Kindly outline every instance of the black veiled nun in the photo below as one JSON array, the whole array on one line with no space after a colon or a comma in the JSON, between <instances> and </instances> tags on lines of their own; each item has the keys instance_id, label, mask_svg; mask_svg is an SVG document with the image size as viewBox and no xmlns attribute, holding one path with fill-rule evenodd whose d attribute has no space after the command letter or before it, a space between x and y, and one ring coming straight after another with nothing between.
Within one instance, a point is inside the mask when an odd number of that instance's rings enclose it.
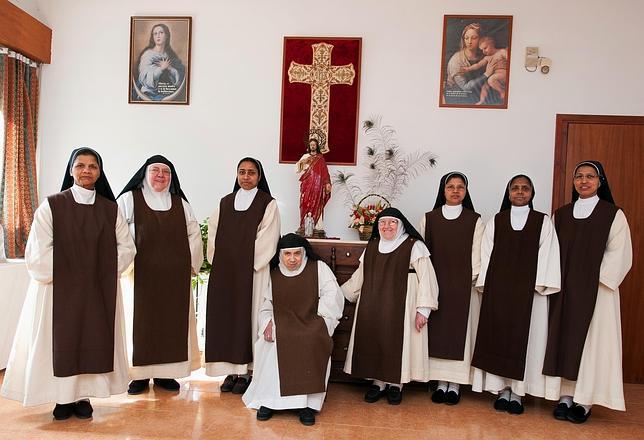
<instances>
[{"instance_id":1,"label":"black veiled nun","mask_svg":"<svg viewBox=\"0 0 644 440\"><path fill-rule=\"evenodd\" d=\"M153 377L155 385L175 392L180 386L175 379L189 376L192 371L200 367L200 358L197 340L194 306L191 293L191 275L199 273L203 258L203 244L198 222L181 188L178 175L172 162L158 154L147 159L130 180L119 196L118 205L129 226L130 232L136 244L137 254L134 263L134 271L128 273L128 282L124 283L124 296L127 315L131 382L128 389L128 394L139 394L149 389L149 379Z\"/></svg>"},{"instance_id":2,"label":"black veiled nun","mask_svg":"<svg viewBox=\"0 0 644 440\"><path fill-rule=\"evenodd\" d=\"M432 211L425 213L420 223L420 231L430 252L432 264L435 270L439 287L439 309L433 313L428 323L430 379L438 381L438 386L432 397L433 403L457 404L460 400L460 384L471 384L471 360L473 352L480 305L480 296L472 286L480 271L480 246L484 228L479 214L474 211L469 192L467 176L460 172L454 171L444 175L440 181L435 205Z\"/></svg>"},{"instance_id":3,"label":"black veiled nun","mask_svg":"<svg viewBox=\"0 0 644 440\"><path fill-rule=\"evenodd\" d=\"M245 157L239 161L238 166L238 170L243 162L248 162L254 164L257 170L259 178L256 185L258 189L263 191L270 196L271 194L267 179L266 178L263 167L260 161L256 159L249 157ZM235 181L233 188L233 192L234 192L241 188L239 179L238 177Z\"/></svg>"},{"instance_id":4,"label":"black veiled nun","mask_svg":"<svg viewBox=\"0 0 644 440\"><path fill-rule=\"evenodd\" d=\"M246 157L239 161L236 171L237 179L232 193L222 198L218 207L209 218L208 243L208 259L213 265L208 286L205 353L206 374L213 376L228 375L219 389L223 392L243 393L248 386L253 359L253 345L257 338L257 315L261 304L262 290L269 278L269 264L275 252L280 230L280 221L277 202L272 198L264 170L260 162L253 158Z\"/></svg>"},{"instance_id":5,"label":"black veiled nun","mask_svg":"<svg viewBox=\"0 0 644 440\"><path fill-rule=\"evenodd\" d=\"M276 253L271 264L270 283L263 291L263 301L259 314L259 330L262 335L255 343L255 367L253 380L242 398L247 407L258 410L257 415L258 420L268 420L275 410L298 409L300 422L309 426L315 423L315 411L320 411L325 398L333 346L331 337L342 315L344 304L344 297L333 272L314 252L308 240L294 233L288 233L279 240Z\"/></svg>"},{"instance_id":6,"label":"black veiled nun","mask_svg":"<svg viewBox=\"0 0 644 440\"><path fill-rule=\"evenodd\" d=\"M580 167L585 166L589 166L594 169L599 180L599 186L597 189L596 194L600 199L610 203L615 204L603 166L599 161L590 160L586 161L583 161L577 164L573 172L573 179L576 180L577 173ZM573 183L572 194L572 201L574 202L578 200L580 195L577 191L576 187Z\"/></svg>"},{"instance_id":7,"label":"black veiled nun","mask_svg":"<svg viewBox=\"0 0 644 440\"><path fill-rule=\"evenodd\" d=\"M61 187L61 192L71 188L75 183L79 185L73 175L73 168L75 161L78 156L93 156L98 164L99 172L99 177L93 184L94 188L98 194L115 203L115 198L104 170L102 159L98 152L88 147L81 147L72 151L67 166L67 173L65 173Z\"/></svg>"},{"instance_id":8,"label":"black veiled nun","mask_svg":"<svg viewBox=\"0 0 644 440\"><path fill-rule=\"evenodd\" d=\"M124 321L118 277L133 261L135 249L125 222L119 213L97 152L88 148L80 148L73 151L64 173L62 192L49 196L36 210L26 249L25 258L32 279L22 311L2 387L1 396L22 402L26 406L56 403L53 413L54 419L63 420L75 415L79 418L90 418L93 410L87 397L107 397L124 392L127 386L128 366L123 332Z\"/></svg>"},{"instance_id":9,"label":"black veiled nun","mask_svg":"<svg viewBox=\"0 0 644 440\"><path fill-rule=\"evenodd\" d=\"M493 407L499 411L507 411L514 415L525 412L521 399L526 394L553 399L553 390L547 387L545 377L541 373L541 365L546 342L547 326L547 296L560 290L559 247L553 225L548 216L531 208L535 187L526 175L516 175L506 186L502 209L486 224L481 249L481 272L476 283L477 289L483 293L472 363L474 370L472 389L479 392L486 390L498 396Z\"/></svg>"},{"instance_id":10,"label":"black veiled nun","mask_svg":"<svg viewBox=\"0 0 644 440\"><path fill-rule=\"evenodd\" d=\"M278 267L280 262L280 251L284 249L302 248L305 255L308 260L317 261L321 258L316 254L308 240L298 234L290 233L283 236L278 240L276 253L271 260L270 265L271 269Z\"/></svg>"},{"instance_id":11,"label":"black veiled nun","mask_svg":"<svg viewBox=\"0 0 644 440\"><path fill-rule=\"evenodd\" d=\"M622 377L622 360L619 286L632 266L632 246L629 227L623 211L615 205L603 166L598 161L583 161L576 166L573 173L573 202L555 211L554 220L561 251L561 293L550 296L548 339L543 371L561 396L559 403L554 411L555 418L580 423L585 422L591 413L591 405L597 404L616 410L625 410Z\"/></svg>"},{"instance_id":12,"label":"black veiled nun","mask_svg":"<svg viewBox=\"0 0 644 440\"><path fill-rule=\"evenodd\" d=\"M518 174L511 178L506 186L506 189L503 198L500 210L501 211L509 210L513 204L510 198L511 188L514 184L517 188L520 186L522 191L526 191L526 194L529 194L529 200L527 204L530 209L534 209L533 202L535 195L535 190L531 178L524 174ZM525 183L522 185L517 185L515 181L519 179L523 179L527 180L527 184ZM526 185L529 187L529 192L524 188Z\"/></svg>"},{"instance_id":13,"label":"black veiled nun","mask_svg":"<svg viewBox=\"0 0 644 440\"><path fill-rule=\"evenodd\" d=\"M357 302L354 324L345 365L344 371L354 376L374 380L363 398L371 404L386 394L389 404L396 405L402 401L402 385L411 381L427 381L429 377L429 367L426 322L431 310L436 310L438 303L438 286L427 248L423 242L422 237L397 208L386 208L376 217L376 223L366 249L360 259L360 265L349 281L342 286L346 298L351 302Z\"/></svg>"},{"instance_id":14,"label":"black veiled nun","mask_svg":"<svg viewBox=\"0 0 644 440\"><path fill-rule=\"evenodd\" d=\"M464 188L464 196L457 205L460 204L465 208L475 211L470 195L468 178L463 173L456 171L452 171L441 177L435 203L433 209L435 209L449 204L447 200L447 188L448 184L452 184L458 187L458 179L460 179ZM459 192L455 190L450 192Z\"/></svg>"},{"instance_id":15,"label":"black veiled nun","mask_svg":"<svg viewBox=\"0 0 644 440\"><path fill-rule=\"evenodd\" d=\"M172 162L162 155L154 155L147 159L145 163L141 166L130 180L125 186L119 195L119 197L125 193L136 189L143 188L149 175L149 169L152 164L163 164L169 167L171 179L167 190L170 194L174 194L178 195L187 202L188 200L181 188L181 187L178 175Z\"/></svg>"}]
</instances>

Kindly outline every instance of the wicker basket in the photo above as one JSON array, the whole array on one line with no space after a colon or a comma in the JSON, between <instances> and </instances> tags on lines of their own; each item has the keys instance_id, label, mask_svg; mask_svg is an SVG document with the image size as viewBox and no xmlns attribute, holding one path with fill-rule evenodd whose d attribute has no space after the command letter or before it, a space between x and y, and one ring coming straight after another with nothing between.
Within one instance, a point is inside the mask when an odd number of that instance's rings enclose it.
<instances>
[{"instance_id":1,"label":"wicker basket","mask_svg":"<svg viewBox=\"0 0 644 440\"><path fill-rule=\"evenodd\" d=\"M360 240L364 241L368 241L371 236L373 228L373 225L364 225L362 231L358 230L359 234Z\"/></svg>"}]
</instances>

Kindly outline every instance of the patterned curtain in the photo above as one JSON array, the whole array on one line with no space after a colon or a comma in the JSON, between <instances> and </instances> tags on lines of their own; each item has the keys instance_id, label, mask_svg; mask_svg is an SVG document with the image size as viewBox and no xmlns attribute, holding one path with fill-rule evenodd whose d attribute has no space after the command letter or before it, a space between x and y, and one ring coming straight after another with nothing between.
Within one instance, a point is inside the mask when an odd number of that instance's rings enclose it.
<instances>
[{"instance_id":1,"label":"patterned curtain","mask_svg":"<svg viewBox=\"0 0 644 440\"><path fill-rule=\"evenodd\" d=\"M0 153L1 165L0 178L0 221L4 228L6 257L11 258L19 258L23 256L35 209L38 203L36 173L37 120L39 93L38 67L34 62L19 54L0 47Z\"/></svg>"}]
</instances>

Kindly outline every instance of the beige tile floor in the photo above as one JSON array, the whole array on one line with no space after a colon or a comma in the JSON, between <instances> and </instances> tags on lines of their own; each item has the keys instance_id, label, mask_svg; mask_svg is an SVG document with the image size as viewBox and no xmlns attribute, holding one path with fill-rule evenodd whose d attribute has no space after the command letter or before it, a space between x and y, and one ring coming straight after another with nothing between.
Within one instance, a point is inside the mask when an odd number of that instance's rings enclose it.
<instances>
[{"instance_id":1,"label":"beige tile floor","mask_svg":"<svg viewBox=\"0 0 644 440\"><path fill-rule=\"evenodd\" d=\"M93 399L94 417L90 420L54 421L51 414L52 405L23 408L19 403L0 398L0 439L207 439L272 439L276 438L299 439L412 439L436 438L455 439L494 439L498 438L537 439L644 439L644 385L625 384L627 412L618 412L595 406L590 420L581 426L552 419L552 403L530 398L525 399L526 412L521 417L497 412L492 409L493 396L463 390L461 402L455 407L433 404L427 391L419 386L406 390L401 406L390 406L383 400L374 404L365 404L362 399L365 387L338 383L330 384L326 402L313 427L302 426L295 413L278 413L268 422L257 422L254 411L245 408L239 396L219 393L219 382L198 372L190 378L181 380L182 387L179 392L173 393L151 387L150 392L137 396L119 395L106 399ZM5 372L0 372L1 381Z\"/></svg>"}]
</instances>

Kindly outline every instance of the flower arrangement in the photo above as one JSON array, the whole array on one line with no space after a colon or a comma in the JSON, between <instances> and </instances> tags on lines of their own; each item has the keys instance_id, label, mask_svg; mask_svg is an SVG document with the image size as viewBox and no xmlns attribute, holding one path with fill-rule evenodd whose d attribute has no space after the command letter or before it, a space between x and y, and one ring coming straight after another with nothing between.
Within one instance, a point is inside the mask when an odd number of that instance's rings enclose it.
<instances>
[{"instance_id":1,"label":"flower arrangement","mask_svg":"<svg viewBox=\"0 0 644 440\"><path fill-rule=\"evenodd\" d=\"M336 171L333 176L333 183L338 191L344 194L346 203L351 209L349 227L364 231L365 226L373 226L377 214L390 205L389 201L393 201L397 199L412 179L436 166L436 156L431 152L427 151L423 152L419 151L404 154L397 143L396 132L392 126L382 125L380 116L374 116L363 122L363 130L369 137L370 143L365 149L364 159L361 164L366 168L366 172L360 177L341 170Z\"/></svg>"},{"instance_id":2,"label":"flower arrangement","mask_svg":"<svg viewBox=\"0 0 644 440\"><path fill-rule=\"evenodd\" d=\"M382 211L389 206L389 202L381 196L375 194L371 194L366 196L358 203L352 206L351 221L349 227L351 228L358 229L360 233L365 232L365 226L373 226L375 223L376 216ZM369 201L365 203L366 199Z\"/></svg>"}]
</instances>

